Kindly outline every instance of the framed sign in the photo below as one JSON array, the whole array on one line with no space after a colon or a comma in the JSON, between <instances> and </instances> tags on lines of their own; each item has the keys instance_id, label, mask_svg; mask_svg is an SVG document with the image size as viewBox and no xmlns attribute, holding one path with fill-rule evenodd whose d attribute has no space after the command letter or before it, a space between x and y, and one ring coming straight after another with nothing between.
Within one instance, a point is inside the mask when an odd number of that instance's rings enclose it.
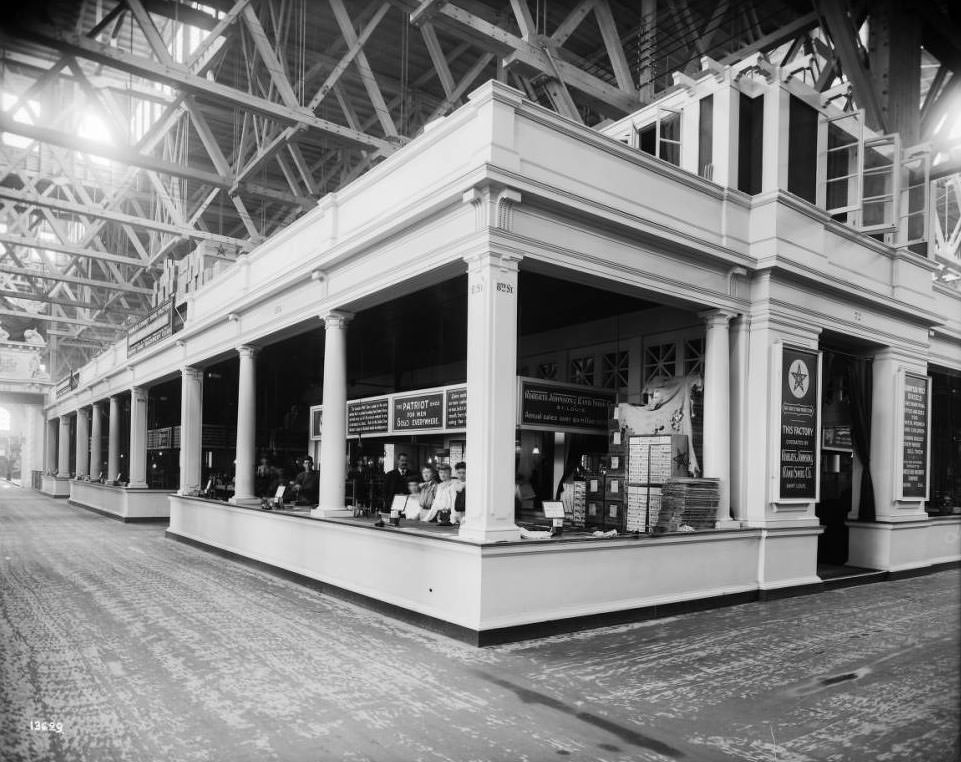
<instances>
[{"instance_id":1,"label":"framed sign","mask_svg":"<svg viewBox=\"0 0 961 762\"><path fill-rule=\"evenodd\" d=\"M138 353L173 334L173 300L169 300L159 305L129 329L127 335L127 353L128 357Z\"/></svg>"},{"instance_id":2,"label":"framed sign","mask_svg":"<svg viewBox=\"0 0 961 762\"><path fill-rule=\"evenodd\" d=\"M524 428L539 430L593 433L607 433L614 396L613 392L608 392L590 387L556 383L521 377L518 381L518 424Z\"/></svg>"},{"instance_id":3,"label":"framed sign","mask_svg":"<svg viewBox=\"0 0 961 762\"><path fill-rule=\"evenodd\" d=\"M349 436L361 434L383 434L389 431L389 399L385 397L351 401L347 403L347 432Z\"/></svg>"},{"instance_id":4,"label":"framed sign","mask_svg":"<svg viewBox=\"0 0 961 762\"><path fill-rule=\"evenodd\" d=\"M310 409L310 440L317 440L321 439L322 429L322 414L323 416L322 406L312 406Z\"/></svg>"},{"instance_id":5,"label":"framed sign","mask_svg":"<svg viewBox=\"0 0 961 762\"><path fill-rule=\"evenodd\" d=\"M828 449L848 451L853 451L853 443L851 430L851 426L847 425L837 425L835 426L826 426L822 427L822 447Z\"/></svg>"},{"instance_id":6,"label":"framed sign","mask_svg":"<svg viewBox=\"0 0 961 762\"><path fill-rule=\"evenodd\" d=\"M413 395L393 397L393 431L397 432L442 429L444 425L444 392L434 392Z\"/></svg>"},{"instance_id":7,"label":"framed sign","mask_svg":"<svg viewBox=\"0 0 961 762\"><path fill-rule=\"evenodd\" d=\"M820 400L819 388L820 370L820 357L819 352L782 346L779 415L778 495L781 500L790 499L809 501L818 499L819 463L819 422Z\"/></svg>"},{"instance_id":8,"label":"framed sign","mask_svg":"<svg viewBox=\"0 0 961 762\"><path fill-rule=\"evenodd\" d=\"M903 373L903 381L899 404L901 412L900 482L899 487L902 498L928 499L929 443L929 425L930 381L927 376L910 373Z\"/></svg>"},{"instance_id":9,"label":"framed sign","mask_svg":"<svg viewBox=\"0 0 961 762\"><path fill-rule=\"evenodd\" d=\"M466 429L467 390L466 386L457 387L447 388L445 396L445 428L449 430L452 429Z\"/></svg>"}]
</instances>

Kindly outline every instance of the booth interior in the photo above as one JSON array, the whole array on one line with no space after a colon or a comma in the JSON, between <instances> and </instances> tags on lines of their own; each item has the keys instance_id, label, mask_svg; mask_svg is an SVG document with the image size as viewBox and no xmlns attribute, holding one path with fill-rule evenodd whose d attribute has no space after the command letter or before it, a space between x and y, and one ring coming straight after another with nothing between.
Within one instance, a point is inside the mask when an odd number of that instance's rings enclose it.
<instances>
[{"instance_id":1,"label":"booth interior","mask_svg":"<svg viewBox=\"0 0 961 762\"><path fill-rule=\"evenodd\" d=\"M177 491L180 481L179 458L181 382L178 377L156 384L150 388L147 400L147 435L146 439L147 459L146 480L149 488ZM129 426L122 431L127 431L129 440Z\"/></svg>"},{"instance_id":2,"label":"booth interior","mask_svg":"<svg viewBox=\"0 0 961 762\"><path fill-rule=\"evenodd\" d=\"M961 433L961 371L929 364L929 373L931 380L931 478L930 499L926 505L927 512L933 516L961 515Z\"/></svg>"},{"instance_id":3,"label":"booth interior","mask_svg":"<svg viewBox=\"0 0 961 762\"><path fill-rule=\"evenodd\" d=\"M611 283L544 265L518 273L518 406L515 445L514 518L521 527L532 530L648 532L714 528L715 497L705 492L703 514L685 523L679 515L660 517L660 491L666 480L698 477L702 451L704 327L695 310L655 303L632 293L610 290ZM348 326L347 363L348 405L346 503L358 521L376 520L395 506L394 496L422 492L461 462L470 470L470 454L465 451L466 431L467 276L459 275L419 288L409 283L385 301L345 307L352 315ZM257 351L255 492L263 509L304 512L316 505L322 419L324 330L320 323L293 334L268 336ZM227 501L233 496L239 361L228 357L204 367L202 497ZM165 423L179 394L167 387L156 395L156 421ZM174 448L154 451L158 472L175 473L176 427L172 427ZM403 527L435 530L436 516L429 523L405 521ZM544 512L563 506L563 525ZM412 477L390 474L403 460ZM629 473L630 436L634 436L634 470ZM424 518L431 512L423 508L403 516Z\"/></svg>"},{"instance_id":4,"label":"booth interior","mask_svg":"<svg viewBox=\"0 0 961 762\"><path fill-rule=\"evenodd\" d=\"M515 520L530 530L555 529L544 503L563 505L565 531L658 533L716 528L717 480L700 479L702 461L705 329L696 307L662 304L605 281L536 263L518 273L518 407L515 446ZM390 474L401 459L421 486L437 480L439 467L471 462L465 447L466 417L467 277L460 274L420 288L407 282L384 301L350 305L347 350L348 414L346 504L361 521L390 511L396 497L415 489ZM320 323L266 338L258 351L256 395L256 495L264 508L305 512L316 505L322 419L324 331ZM873 494L862 463L870 462L871 354L878 348L826 331L822 334L823 370L819 519L824 529L818 545L818 561L841 566L848 558L847 522L874 519ZM202 496L226 501L233 497L239 363L229 356L204 368ZM179 392L176 380L151 389L151 486L176 487ZM933 438L957 430L957 373L935 373ZM932 463L933 489L929 512L950 514L959 503L957 466L950 458ZM665 510L663 499L667 485L673 504L685 508Z\"/></svg>"}]
</instances>

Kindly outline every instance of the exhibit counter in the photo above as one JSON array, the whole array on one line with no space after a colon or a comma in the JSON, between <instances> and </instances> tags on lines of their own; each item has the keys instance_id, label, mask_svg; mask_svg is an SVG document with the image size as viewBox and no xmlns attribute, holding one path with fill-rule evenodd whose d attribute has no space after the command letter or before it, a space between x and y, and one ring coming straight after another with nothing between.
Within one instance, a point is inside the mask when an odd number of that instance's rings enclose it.
<instances>
[{"instance_id":1,"label":"exhibit counter","mask_svg":"<svg viewBox=\"0 0 961 762\"><path fill-rule=\"evenodd\" d=\"M922 571L935 565L961 562L961 515L927 517L923 515L919 519L896 521L849 521L846 525L850 534L850 551L848 563L861 567L908 573L916 571Z\"/></svg>"},{"instance_id":2,"label":"exhibit counter","mask_svg":"<svg viewBox=\"0 0 961 762\"><path fill-rule=\"evenodd\" d=\"M546 632L578 629L593 624L650 617L697 607L756 600L764 592L820 585L814 558L820 527L718 530L669 534L598 537L590 533L567 533L549 539L475 544L458 536L456 528L444 532L409 521L398 527L375 527L373 519L324 519L297 512L268 511L191 497L171 495L169 537L279 571L323 591L347 598L477 645L513 640Z\"/></svg>"},{"instance_id":3,"label":"exhibit counter","mask_svg":"<svg viewBox=\"0 0 961 762\"><path fill-rule=\"evenodd\" d=\"M91 481L71 480L69 484L69 503L126 522L166 521L170 514L170 489L144 489L110 485Z\"/></svg>"},{"instance_id":4,"label":"exhibit counter","mask_svg":"<svg viewBox=\"0 0 961 762\"><path fill-rule=\"evenodd\" d=\"M41 493L50 497L59 498L67 498L70 494L70 486L73 479L48 474L44 474L41 478Z\"/></svg>"}]
</instances>

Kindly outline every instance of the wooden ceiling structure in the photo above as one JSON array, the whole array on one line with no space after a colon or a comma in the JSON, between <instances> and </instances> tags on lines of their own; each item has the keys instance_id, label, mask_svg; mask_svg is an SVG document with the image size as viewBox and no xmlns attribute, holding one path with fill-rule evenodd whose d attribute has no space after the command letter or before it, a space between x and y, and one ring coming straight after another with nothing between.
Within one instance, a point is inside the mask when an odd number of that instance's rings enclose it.
<instances>
[{"instance_id":1,"label":"wooden ceiling structure","mask_svg":"<svg viewBox=\"0 0 961 762\"><path fill-rule=\"evenodd\" d=\"M468 0L48 0L25 4L0 27L0 320L15 341L29 327L47 337L53 376L60 377L121 336L130 320L150 310L154 283L166 259L179 259L201 246L209 256L232 260L404 145L430 121L460 106L469 92L492 77L513 85L544 106L591 126L632 112L674 85L673 73L699 71L705 55L724 66L760 51L775 65L788 67L844 109L863 109L871 126L901 133L905 143L945 142L961 99L961 11L947 0L914 4L890 0Z\"/></svg>"}]
</instances>

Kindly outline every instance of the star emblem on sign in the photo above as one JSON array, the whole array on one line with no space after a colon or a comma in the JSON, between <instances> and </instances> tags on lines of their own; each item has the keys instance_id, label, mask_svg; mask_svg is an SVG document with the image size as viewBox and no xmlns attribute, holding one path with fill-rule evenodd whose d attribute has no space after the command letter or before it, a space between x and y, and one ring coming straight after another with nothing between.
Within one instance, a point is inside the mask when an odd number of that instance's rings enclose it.
<instances>
[{"instance_id":1,"label":"star emblem on sign","mask_svg":"<svg viewBox=\"0 0 961 762\"><path fill-rule=\"evenodd\" d=\"M687 470L689 466L689 456L688 452L678 449L673 461L677 467Z\"/></svg>"},{"instance_id":2,"label":"star emblem on sign","mask_svg":"<svg viewBox=\"0 0 961 762\"><path fill-rule=\"evenodd\" d=\"M810 377L806 364L800 359L795 359L792 363L789 370L790 384L789 388L794 397L799 399L805 396L808 390Z\"/></svg>"}]
</instances>

